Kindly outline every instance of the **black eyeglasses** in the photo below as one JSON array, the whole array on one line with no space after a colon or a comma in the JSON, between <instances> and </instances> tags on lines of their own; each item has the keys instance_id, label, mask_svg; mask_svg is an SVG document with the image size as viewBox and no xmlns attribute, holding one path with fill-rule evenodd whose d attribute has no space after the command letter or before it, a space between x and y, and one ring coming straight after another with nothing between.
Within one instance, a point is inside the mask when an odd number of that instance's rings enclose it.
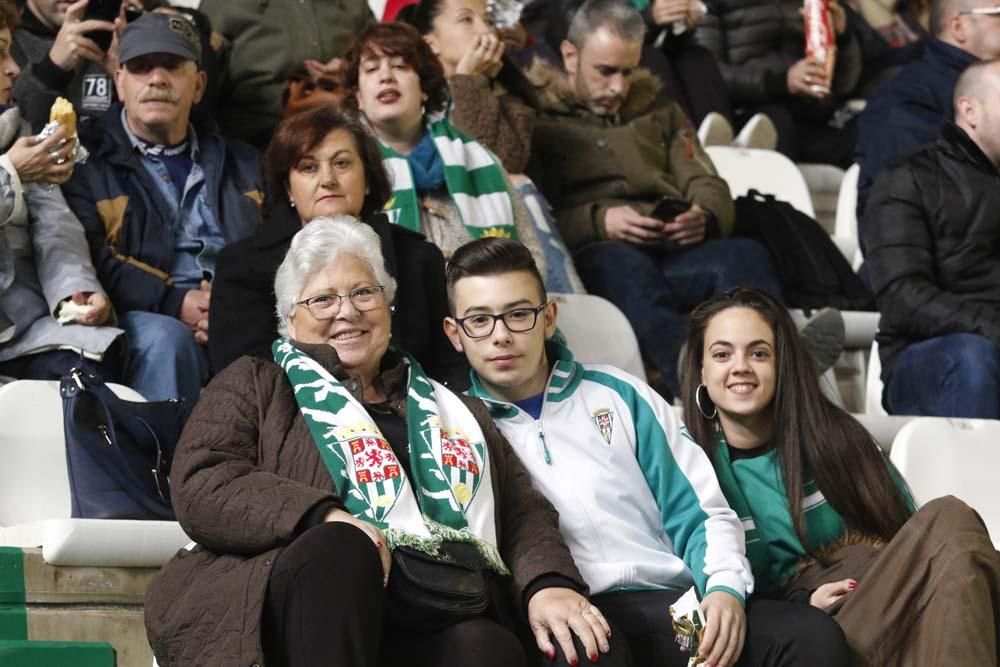
<instances>
[{"instance_id":1,"label":"black eyeglasses","mask_svg":"<svg viewBox=\"0 0 1000 667\"><path fill-rule=\"evenodd\" d=\"M379 285L358 288L346 295L332 294L323 294L311 297L298 302L294 305L305 306L316 320L332 319L340 312L343 299L348 298L355 309L361 312L373 310L384 303L384 286Z\"/></svg>"},{"instance_id":2,"label":"black eyeglasses","mask_svg":"<svg viewBox=\"0 0 1000 667\"><path fill-rule=\"evenodd\" d=\"M481 313L455 319L469 338L483 338L493 334L497 321L502 320L508 331L515 333L528 332L536 326L538 314L549 304L546 302L536 307L520 307L498 314Z\"/></svg>"}]
</instances>

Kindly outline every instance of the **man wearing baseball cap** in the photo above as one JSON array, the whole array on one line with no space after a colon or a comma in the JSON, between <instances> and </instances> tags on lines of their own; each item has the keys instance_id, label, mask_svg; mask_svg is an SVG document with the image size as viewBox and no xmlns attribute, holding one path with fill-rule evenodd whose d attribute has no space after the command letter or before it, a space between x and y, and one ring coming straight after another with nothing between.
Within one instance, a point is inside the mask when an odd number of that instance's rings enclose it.
<instances>
[{"instance_id":1,"label":"man wearing baseball cap","mask_svg":"<svg viewBox=\"0 0 1000 667\"><path fill-rule=\"evenodd\" d=\"M213 121L192 115L192 107L204 94L206 78L200 67L200 43L195 26L184 16L147 12L122 30L115 83L120 101L95 122L80 128L80 139L92 154L63 188L66 198L86 229L95 266L129 340L131 385L151 401L181 396L194 402L209 372L205 348L212 279L217 255L223 246L250 235L258 221L261 198L257 152L248 146L221 137Z\"/></svg>"}]
</instances>

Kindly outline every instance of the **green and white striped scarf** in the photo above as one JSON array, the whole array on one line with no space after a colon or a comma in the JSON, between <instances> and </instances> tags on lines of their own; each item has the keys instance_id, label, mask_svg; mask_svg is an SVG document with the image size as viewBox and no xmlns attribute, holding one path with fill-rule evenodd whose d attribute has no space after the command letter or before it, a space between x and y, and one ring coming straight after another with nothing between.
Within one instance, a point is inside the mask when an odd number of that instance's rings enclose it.
<instances>
[{"instance_id":1,"label":"green and white striped scarf","mask_svg":"<svg viewBox=\"0 0 1000 667\"><path fill-rule=\"evenodd\" d=\"M403 470L397 457L366 410L334 376L315 360L295 347L288 338L278 338L271 347L275 361L284 370L294 390L297 402L347 512L382 529L391 549L404 544L436 557L441 541L474 543L490 568L501 574L509 574L497 550L492 476L488 448L477 420L456 395L426 376L414 358L405 357L409 368L407 391L407 418L411 469Z\"/></svg>"},{"instance_id":2,"label":"green and white striped scarf","mask_svg":"<svg viewBox=\"0 0 1000 667\"><path fill-rule=\"evenodd\" d=\"M434 117L427 117L427 130L443 162L446 187L452 200L458 208L463 224L473 238L498 237L517 239L512 204L502 169L497 160L482 144L457 130L441 113ZM392 177L393 194L384 207L390 221L413 231L420 231L420 207L408 159L380 140L384 164Z\"/></svg>"}]
</instances>

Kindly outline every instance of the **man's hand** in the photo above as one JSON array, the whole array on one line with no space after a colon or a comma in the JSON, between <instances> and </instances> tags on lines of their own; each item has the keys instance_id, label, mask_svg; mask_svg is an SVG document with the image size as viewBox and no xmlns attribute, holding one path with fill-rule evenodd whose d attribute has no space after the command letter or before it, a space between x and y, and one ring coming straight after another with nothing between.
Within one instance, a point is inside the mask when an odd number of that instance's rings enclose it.
<instances>
[{"instance_id":1,"label":"man's hand","mask_svg":"<svg viewBox=\"0 0 1000 667\"><path fill-rule=\"evenodd\" d=\"M65 128L60 126L55 132L40 143L36 143L36 137L21 137L12 145L7 154L22 183L42 182L61 185L71 177L74 166L71 156L75 145L75 140L65 141Z\"/></svg>"},{"instance_id":2,"label":"man's hand","mask_svg":"<svg viewBox=\"0 0 1000 667\"><path fill-rule=\"evenodd\" d=\"M79 324L91 326L99 326L103 325L108 321L111 311L111 305L105 295L99 292L89 292L75 291L72 296L71 301L78 305L91 307L87 312L77 316L73 321Z\"/></svg>"},{"instance_id":3,"label":"man's hand","mask_svg":"<svg viewBox=\"0 0 1000 667\"><path fill-rule=\"evenodd\" d=\"M829 95L830 83L827 79L825 67L822 63L810 58L804 58L791 66L786 73L786 83L790 94L797 95L804 95L822 99Z\"/></svg>"},{"instance_id":4,"label":"man's hand","mask_svg":"<svg viewBox=\"0 0 1000 667\"><path fill-rule=\"evenodd\" d=\"M703 242L706 235L707 213L697 204L693 204L689 209L663 225L663 235L666 240L675 242L681 245L691 245Z\"/></svg>"},{"instance_id":5,"label":"man's hand","mask_svg":"<svg viewBox=\"0 0 1000 667\"><path fill-rule=\"evenodd\" d=\"M67 8L63 23L49 52L50 59L61 69L68 72L75 70L84 59L102 65L106 54L93 41L84 35L95 30L115 31L115 23L92 19L83 21L83 15L89 0L80 0Z\"/></svg>"},{"instance_id":6,"label":"man's hand","mask_svg":"<svg viewBox=\"0 0 1000 667\"><path fill-rule=\"evenodd\" d=\"M706 621L705 632L698 652L700 657L705 658L705 667L729 667L737 661L744 645L746 624L745 613L742 605L738 599L729 593L718 591L706 595L701 604Z\"/></svg>"},{"instance_id":7,"label":"man's hand","mask_svg":"<svg viewBox=\"0 0 1000 667\"><path fill-rule=\"evenodd\" d=\"M193 333L196 341L202 344L208 344L208 321L211 291L211 284L206 281L202 281L200 289L196 290L188 290L183 299L180 311L180 318Z\"/></svg>"},{"instance_id":8,"label":"man's hand","mask_svg":"<svg viewBox=\"0 0 1000 667\"><path fill-rule=\"evenodd\" d=\"M671 24L676 21L686 21L690 12L691 6L690 0L654 0L651 7L651 12L654 23L660 26Z\"/></svg>"},{"instance_id":9,"label":"man's hand","mask_svg":"<svg viewBox=\"0 0 1000 667\"><path fill-rule=\"evenodd\" d=\"M857 588L858 582L852 578L842 580L822 585L815 590L810 597L810 604L815 607L824 611L828 611L831 607L849 593Z\"/></svg>"},{"instance_id":10,"label":"man's hand","mask_svg":"<svg viewBox=\"0 0 1000 667\"><path fill-rule=\"evenodd\" d=\"M505 44L495 34L487 33L479 36L473 46L464 54L456 65L455 73L471 75L481 74L489 78L495 78L502 66L502 58Z\"/></svg>"},{"instance_id":11,"label":"man's hand","mask_svg":"<svg viewBox=\"0 0 1000 667\"><path fill-rule=\"evenodd\" d=\"M599 609L578 593L568 588L553 587L540 590L531 597L528 604L528 619L539 649L551 659L555 658L555 649L550 639L550 634L556 638L569 664L576 664L578 659L571 634L577 634L591 662L597 662L600 653L607 653L610 648L608 642L611 630Z\"/></svg>"},{"instance_id":12,"label":"man's hand","mask_svg":"<svg viewBox=\"0 0 1000 667\"><path fill-rule=\"evenodd\" d=\"M355 526L367 534L374 544L379 553L384 573L383 587L387 586L392 563L391 554L385 538L379 528L367 522L357 518L344 510L335 508L329 511L323 518L323 522L344 522Z\"/></svg>"},{"instance_id":13,"label":"man's hand","mask_svg":"<svg viewBox=\"0 0 1000 667\"><path fill-rule=\"evenodd\" d=\"M641 215L629 206L624 205L608 208L605 213L605 226L608 237L613 240L623 241L639 245L656 245L662 242L663 238L664 223L657 219Z\"/></svg>"}]
</instances>

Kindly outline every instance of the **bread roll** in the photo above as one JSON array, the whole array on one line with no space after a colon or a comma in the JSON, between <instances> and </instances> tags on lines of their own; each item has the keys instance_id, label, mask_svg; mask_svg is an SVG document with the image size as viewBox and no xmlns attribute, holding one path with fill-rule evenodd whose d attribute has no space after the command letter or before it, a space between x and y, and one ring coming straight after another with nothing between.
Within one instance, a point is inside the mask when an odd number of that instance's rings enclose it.
<instances>
[{"instance_id":1,"label":"bread roll","mask_svg":"<svg viewBox=\"0 0 1000 667\"><path fill-rule=\"evenodd\" d=\"M53 104L50 111L50 121L58 121L63 128L67 139L75 137L77 132L77 117L74 109L70 101L62 97L58 97Z\"/></svg>"}]
</instances>

